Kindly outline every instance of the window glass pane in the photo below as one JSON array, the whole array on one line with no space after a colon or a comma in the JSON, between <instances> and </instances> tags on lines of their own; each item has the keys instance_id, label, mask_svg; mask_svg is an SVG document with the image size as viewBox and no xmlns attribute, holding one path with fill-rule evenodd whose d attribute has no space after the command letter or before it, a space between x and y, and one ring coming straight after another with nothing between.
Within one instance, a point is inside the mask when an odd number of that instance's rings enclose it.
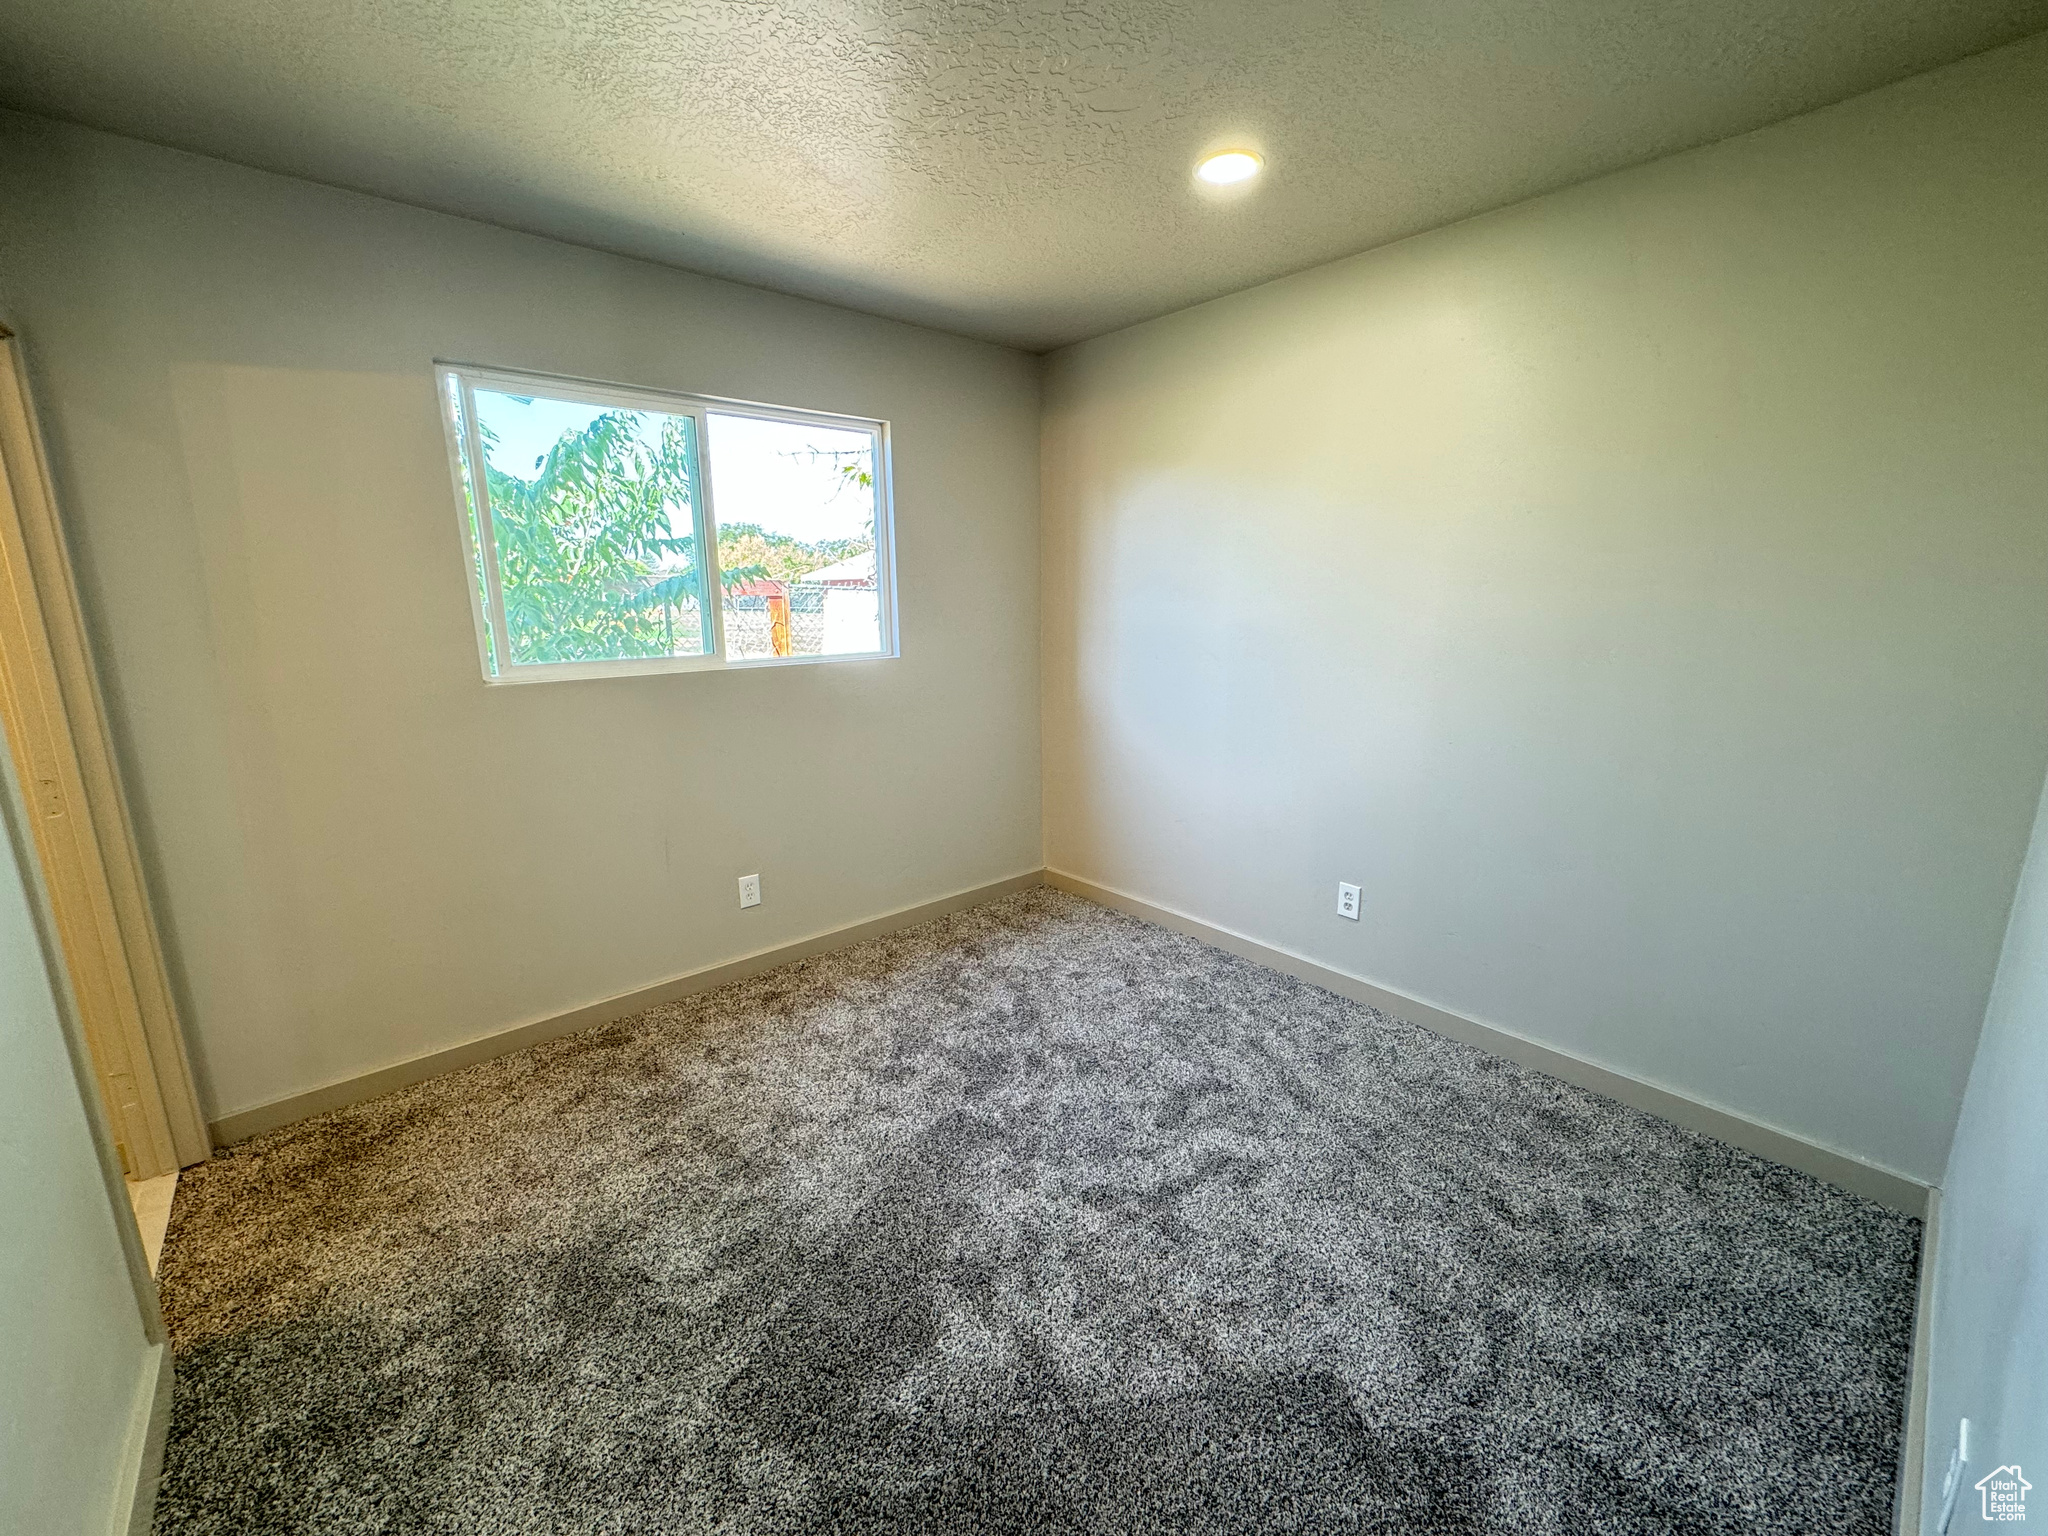
<instances>
[{"instance_id":1,"label":"window glass pane","mask_svg":"<svg viewBox=\"0 0 2048 1536\"><path fill-rule=\"evenodd\" d=\"M882 649L875 530L875 435L870 431L763 419L713 411L708 417L713 503L717 516L726 652L731 659L876 653Z\"/></svg>"},{"instance_id":2,"label":"window glass pane","mask_svg":"<svg viewBox=\"0 0 2048 1536\"><path fill-rule=\"evenodd\" d=\"M487 464L487 484L511 665L701 655L712 649L693 529L698 456L693 417L650 410L631 410L477 388L473 396Z\"/></svg>"}]
</instances>

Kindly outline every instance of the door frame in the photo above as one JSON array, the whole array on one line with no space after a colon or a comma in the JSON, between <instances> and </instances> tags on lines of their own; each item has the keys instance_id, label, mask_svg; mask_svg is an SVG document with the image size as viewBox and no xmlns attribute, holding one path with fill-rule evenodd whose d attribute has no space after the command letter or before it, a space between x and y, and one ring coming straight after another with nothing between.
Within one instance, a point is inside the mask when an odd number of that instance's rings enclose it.
<instances>
[{"instance_id":1,"label":"door frame","mask_svg":"<svg viewBox=\"0 0 2048 1536\"><path fill-rule=\"evenodd\" d=\"M205 1159L212 1149L166 969L111 739L18 335L0 324L0 714L89 1054L118 1156L128 1178L151 1179Z\"/></svg>"}]
</instances>

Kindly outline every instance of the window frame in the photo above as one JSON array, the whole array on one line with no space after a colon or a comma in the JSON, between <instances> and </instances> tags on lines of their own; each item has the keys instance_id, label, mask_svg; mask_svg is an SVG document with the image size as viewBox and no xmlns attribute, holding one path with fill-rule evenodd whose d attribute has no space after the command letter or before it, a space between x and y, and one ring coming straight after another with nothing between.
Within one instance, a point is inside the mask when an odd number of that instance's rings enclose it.
<instances>
[{"instance_id":1,"label":"window frame","mask_svg":"<svg viewBox=\"0 0 2048 1536\"><path fill-rule=\"evenodd\" d=\"M456 499L470 607L484 681L491 685L898 659L900 655L896 609L890 422L880 419L439 359L434 362L435 387ZM610 408L692 417L698 475L693 490L693 526L709 613L710 650L695 656L645 657L573 662L513 662L502 587L475 394L478 388ZM712 413L865 432L872 436L878 642L877 650L845 654L733 658L727 655L724 620L725 597L718 557L708 418ZM499 664L494 636L502 637L506 660Z\"/></svg>"}]
</instances>

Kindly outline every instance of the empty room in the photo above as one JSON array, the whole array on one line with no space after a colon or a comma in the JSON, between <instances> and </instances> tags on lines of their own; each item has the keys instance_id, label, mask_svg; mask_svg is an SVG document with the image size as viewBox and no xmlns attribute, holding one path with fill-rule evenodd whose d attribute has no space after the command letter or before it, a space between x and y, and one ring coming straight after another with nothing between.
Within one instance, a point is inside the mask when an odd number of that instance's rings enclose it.
<instances>
[{"instance_id":1,"label":"empty room","mask_svg":"<svg viewBox=\"0 0 2048 1536\"><path fill-rule=\"evenodd\" d=\"M884 4L598 0L11 0L0 26L0 1534L70 1536L1046 1533L1933 1536L2026 1525L2048 1430L2048 0Z\"/></svg>"}]
</instances>

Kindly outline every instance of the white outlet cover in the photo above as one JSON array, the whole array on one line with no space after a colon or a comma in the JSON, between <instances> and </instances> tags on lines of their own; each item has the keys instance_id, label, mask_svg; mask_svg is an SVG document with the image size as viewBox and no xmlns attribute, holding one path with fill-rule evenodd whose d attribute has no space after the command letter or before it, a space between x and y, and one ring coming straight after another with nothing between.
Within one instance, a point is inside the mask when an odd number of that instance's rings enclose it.
<instances>
[{"instance_id":1,"label":"white outlet cover","mask_svg":"<svg viewBox=\"0 0 2048 1536\"><path fill-rule=\"evenodd\" d=\"M738 883L740 908L747 908L759 905L762 899L761 894L760 877L757 873L740 877Z\"/></svg>"},{"instance_id":2,"label":"white outlet cover","mask_svg":"<svg viewBox=\"0 0 2048 1536\"><path fill-rule=\"evenodd\" d=\"M1337 912L1339 916L1355 921L1360 920L1360 887L1356 884L1338 883Z\"/></svg>"}]
</instances>

